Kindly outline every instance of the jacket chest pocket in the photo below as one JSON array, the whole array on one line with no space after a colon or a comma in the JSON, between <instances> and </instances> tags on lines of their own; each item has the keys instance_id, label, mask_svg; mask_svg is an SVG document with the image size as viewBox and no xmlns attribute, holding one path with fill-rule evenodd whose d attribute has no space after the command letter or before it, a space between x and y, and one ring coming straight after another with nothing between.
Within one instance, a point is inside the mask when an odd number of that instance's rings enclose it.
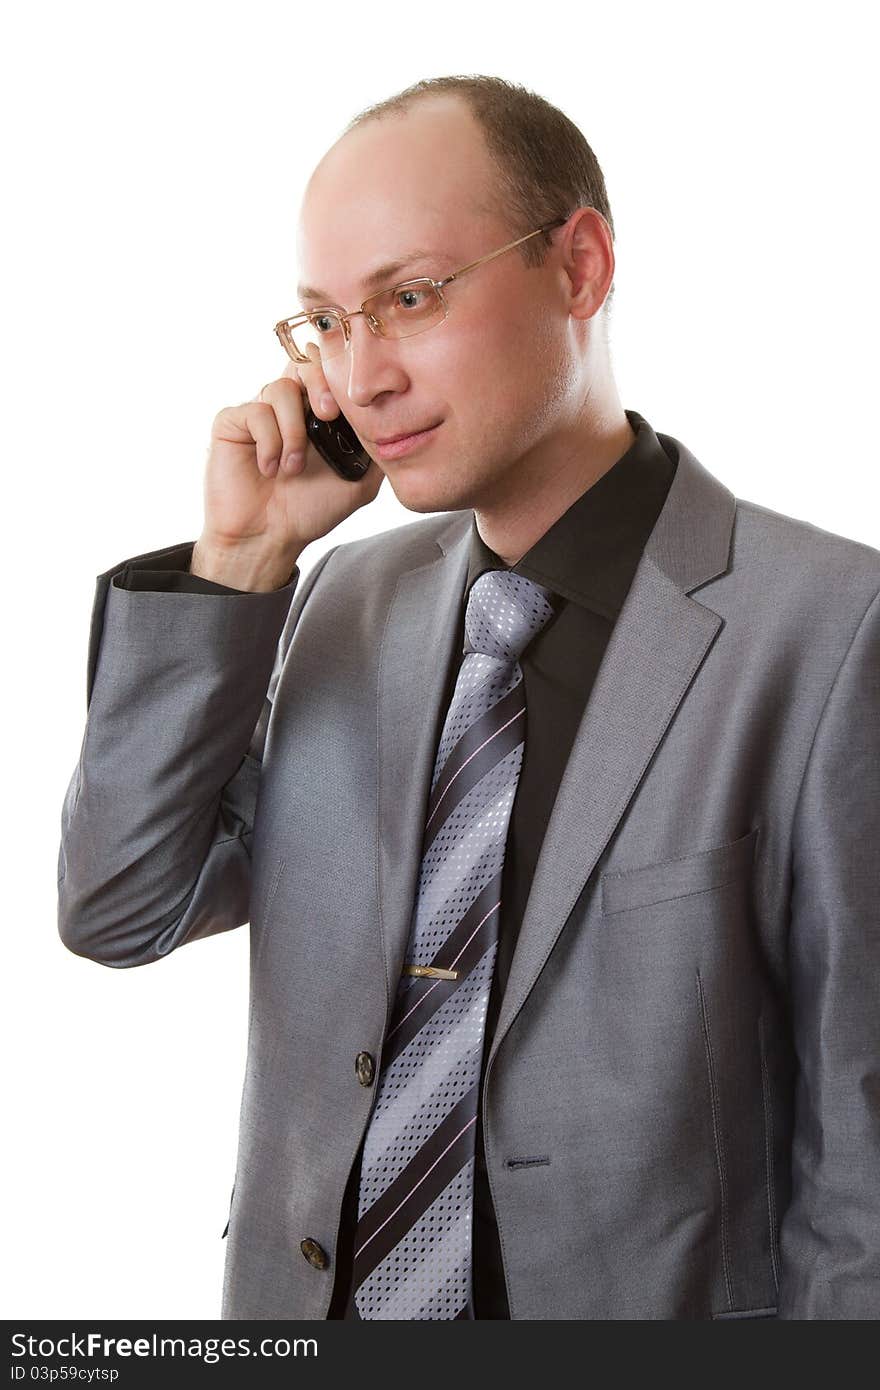
<instances>
[{"instance_id":1,"label":"jacket chest pocket","mask_svg":"<svg viewBox=\"0 0 880 1390\"><path fill-rule=\"evenodd\" d=\"M705 892L740 879L748 874L752 865L760 826L755 826L746 834L733 841L683 856L621 870L610 870L601 875L601 908L604 916Z\"/></svg>"}]
</instances>

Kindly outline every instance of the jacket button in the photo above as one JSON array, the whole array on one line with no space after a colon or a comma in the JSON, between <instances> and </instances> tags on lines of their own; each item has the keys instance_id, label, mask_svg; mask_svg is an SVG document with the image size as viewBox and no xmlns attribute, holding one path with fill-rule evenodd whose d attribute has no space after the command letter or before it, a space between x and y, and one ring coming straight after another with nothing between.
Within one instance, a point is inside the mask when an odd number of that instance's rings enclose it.
<instances>
[{"instance_id":1,"label":"jacket button","mask_svg":"<svg viewBox=\"0 0 880 1390\"><path fill-rule=\"evenodd\" d=\"M363 1051L357 1054L355 1065L356 1076L362 1086L367 1087L371 1085L374 1079L375 1069L374 1059L369 1052Z\"/></svg>"},{"instance_id":2,"label":"jacket button","mask_svg":"<svg viewBox=\"0 0 880 1390\"><path fill-rule=\"evenodd\" d=\"M301 1250L308 1262L316 1269L325 1269L329 1262L328 1256L320 1244L311 1238L306 1238L301 1241Z\"/></svg>"}]
</instances>

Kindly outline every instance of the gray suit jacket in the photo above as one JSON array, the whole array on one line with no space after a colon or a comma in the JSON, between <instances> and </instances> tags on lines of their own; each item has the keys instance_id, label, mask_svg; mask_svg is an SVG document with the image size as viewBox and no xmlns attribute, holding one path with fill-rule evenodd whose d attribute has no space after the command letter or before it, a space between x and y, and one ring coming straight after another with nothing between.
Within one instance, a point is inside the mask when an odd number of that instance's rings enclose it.
<instances>
[{"instance_id":1,"label":"gray suit jacket","mask_svg":"<svg viewBox=\"0 0 880 1390\"><path fill-rule=\"evenodd\" d=\"M878 1318L880 1305L880 551L734 497L677 439L660 438L680 455L676 475L620 615L588 703L547 830L487 1065L482 1123L513 1319ZM192 544L138 556L98 577L88 660L88 713L81 753L63 805L58 927L70 950L112 967L157 961L178 946L249 922L251 949L248 1051L221 1314L227 1319L324 1318L329 1307L341 1199L375 1094L354 1072L361 1050L378 1059L408 939L438 711L465 580L470 513L441 514L327 551L308 576L275 593L234 595L131 591L110 582L123 567L186 555ZM324 1246L330 1265L316 1270L299 1249L306 1236Z\"/></svg>"}]
</instances>

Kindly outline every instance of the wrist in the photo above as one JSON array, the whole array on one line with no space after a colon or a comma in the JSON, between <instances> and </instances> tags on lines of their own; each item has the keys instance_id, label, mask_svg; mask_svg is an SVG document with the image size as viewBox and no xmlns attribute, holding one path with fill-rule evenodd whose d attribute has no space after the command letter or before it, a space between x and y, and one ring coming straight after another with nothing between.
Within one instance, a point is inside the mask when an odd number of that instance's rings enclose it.
<instances>
[{"instance_id":1,"label":"wrist","mask_svg":"<svg viewBox=\"0 0 880 1390\"><path fill-rule=\"evenodd\" d=\"M252 592L268 592L282 588L288 583L301 553L301 547L283 551L262 549L246 543L219 543L200 536L193 549L189 567L190 573L226 586Z\"/></svg>"}]
</instances>

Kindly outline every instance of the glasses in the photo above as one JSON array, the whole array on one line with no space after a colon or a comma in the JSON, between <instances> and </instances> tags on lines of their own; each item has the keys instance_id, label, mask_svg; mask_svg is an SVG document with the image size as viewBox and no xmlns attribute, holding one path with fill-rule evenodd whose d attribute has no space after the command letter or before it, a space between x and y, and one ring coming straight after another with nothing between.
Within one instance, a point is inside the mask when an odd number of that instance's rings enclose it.
<instances>
[{"instance_id":1,"label":"glasses","mask_svg":"<svg viewBox=\"0 0 880 1390\"><path fill-rule=\"evenodd\" d=\"M364 316L369 327L376 336L389 339L401 339L421 333L445 320L448 314L448 306L443 293L444 287L461 276L541 233L564 225L568 218L561 217L470 263L441 280L425 277L409 280L369 296L356 311L346 312L334 307L322 307L292 316L277 323L274 330L290 358L297 363L312 362L308 349L314 345L318 349L322 362L331 359L345 351L351 337L350 320L359 314Z\"/></svg>"}]
</instances>

